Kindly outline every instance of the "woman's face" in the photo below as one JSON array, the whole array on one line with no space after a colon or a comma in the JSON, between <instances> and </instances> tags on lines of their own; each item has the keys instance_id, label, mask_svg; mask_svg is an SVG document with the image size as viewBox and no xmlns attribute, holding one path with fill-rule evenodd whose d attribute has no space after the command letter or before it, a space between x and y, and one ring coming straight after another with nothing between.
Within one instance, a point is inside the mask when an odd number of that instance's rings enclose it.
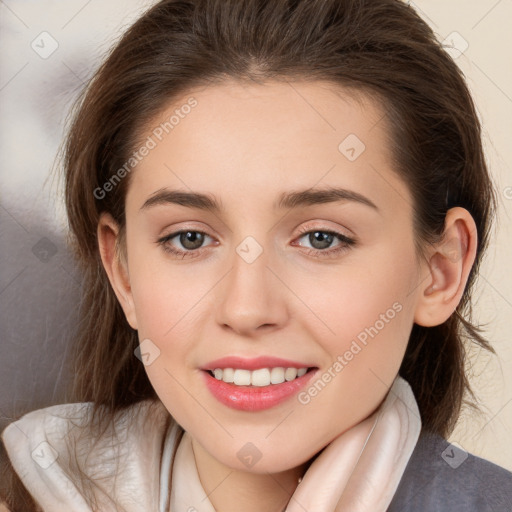
<instances>
[{"instance_id":1,"label":"woman's face","mask_svg":"<svg viewBox=\"0 0 512 512\"><path fill-rule=\"evenodd\" d=\"M365 96L357 102L346 90L318 82L273 83L247 86L228 82L189 93L155 118L141 138L146 147L132 174L126 201L128 295L134 309L125 308L130 324L138 330L145 368L159 398L205 456L228 467L262 473L282 471L303 464L337 436L371 414L383 400L399 369L413 324L423 271L415 253L412 202L408 187L394 173L387 135L387 120L381 108Z\"/></svg>"}]
</instances>

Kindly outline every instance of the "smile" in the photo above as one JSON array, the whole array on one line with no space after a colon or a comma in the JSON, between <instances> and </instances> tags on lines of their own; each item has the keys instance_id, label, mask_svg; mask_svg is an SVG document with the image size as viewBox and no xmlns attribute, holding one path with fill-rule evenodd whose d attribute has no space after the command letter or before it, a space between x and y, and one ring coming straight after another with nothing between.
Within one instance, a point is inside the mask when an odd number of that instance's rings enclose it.
<instances>
[{"instance_id":1,"label":"smile","mask_svg":"<svg viewBox=\"0 0 512 512\"><path fill-rule=\"evenodd\" d=\"M238 386L249 386L249 385L261 387L272 385L281 384L285 382L294 380L298 377L301 377L307 373L308 368L298 368L291 367L287 368L281 367L275 367L273 368L263 368L252 371L243 369L239 369L227 368L223 369L217 368L213 371L213 376L218 380L228 383L232 383Z\"/></svg>"},{"instance_id":2,"label":"smile","mask_svg":"<svg viewBox=\"0 0 512 512\"><path fill-rule=\"evenodd\" d=\"M221 403L233 409L253 412L268 409L286 401L298 393L307 384L318 369L304 364L275 358L263 357L252 359L246 359L235 357L230 357L214 361L205 367L201 368L206 386L215 398Z\"/></svg>"}]
</instances>

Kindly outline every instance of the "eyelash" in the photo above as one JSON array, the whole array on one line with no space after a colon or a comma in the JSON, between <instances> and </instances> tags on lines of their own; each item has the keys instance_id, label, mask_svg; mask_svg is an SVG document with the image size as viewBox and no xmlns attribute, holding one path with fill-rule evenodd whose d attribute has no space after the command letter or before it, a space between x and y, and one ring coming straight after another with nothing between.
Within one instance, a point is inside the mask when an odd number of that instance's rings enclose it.
<instances>
[{"instance_id":1,"label":"eyelash","mask_svg":"<svg viewBox=\"0 0 512 512\"><path fill-rule=\"evenodd\" d=\"M306 248L306 254L318 258L330 257L335 256L342 252L347 250L356 244L355 240L335 231L317 228L312 228L304 227L299 230L300 236L297 238L301 238L308 234L319 232L336 237L341 243L333 249L320 250L316 249ZM157 240L157 244L161 246L165 252L184 258L193 258L199 256L204 248L183 251L176 249L169 244L169 241L183 233L191 232L209 236L207 233L198 230L188 229L184 229L165 236Z\"/></svg>"}]
</instances>

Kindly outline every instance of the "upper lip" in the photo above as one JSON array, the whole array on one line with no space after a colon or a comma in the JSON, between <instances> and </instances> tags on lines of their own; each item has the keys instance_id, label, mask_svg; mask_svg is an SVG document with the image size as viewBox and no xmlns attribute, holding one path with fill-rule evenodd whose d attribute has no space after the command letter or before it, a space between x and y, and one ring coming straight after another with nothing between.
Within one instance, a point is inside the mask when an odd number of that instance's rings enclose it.
<instances>
[{"instance_id":1,"label":"upper lip","mask_svg":"<svg viewBox=\"0 0 512 512\"><path fill-rule=\"evenodd\" d=\"M202 370L213 370L217 368L229 368L250 370L254 370L262 368L271 368L275 367L292 368L310 368L312 365L305 363L269 356L261 356L254 358L246 358L238 356L227 356L210 362L201 367Z\"/></svg>"}]
</instances>

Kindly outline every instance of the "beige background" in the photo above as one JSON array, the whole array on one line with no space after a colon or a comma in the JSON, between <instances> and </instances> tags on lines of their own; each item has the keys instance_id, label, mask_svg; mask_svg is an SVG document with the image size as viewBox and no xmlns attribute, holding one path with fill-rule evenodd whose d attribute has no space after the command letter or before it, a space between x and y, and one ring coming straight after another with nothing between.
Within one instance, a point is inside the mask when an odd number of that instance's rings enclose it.
<instances>
[{"instance_id":1,"label":"beige background","mask_svg":"<svg viewBox=\"0 0 512 512\"><path fill-rule=\"evenodd\" d=\"M33 346L43 341L55 352L54 330L70 319L61 312L73 301L63 291L67 286L54 284L72 282L72 264L66 254L63 238L65 223L55 184L45 181L63 132L65 116L71 102L110 44L149 2L130 0L76 0L46 1L6 0L0 3L0 160L1 168L0 241L2 245L2 273L0 277L0 300L8 318L2 318L3 325L8 324L2 339L2 365L8 369L0 373L0 408L8 409L14 401L33 408L60 402L61 396L53 383L63 378L61 365L53 369L54 355L50 355L46 364L44 357L25 345L29 336L34 336ZM451 52L467 77L483 123L488 159L498 189L500 221L478 283L476 317L489 325L487 332L498 354L498 359L472 349L471 367L474 387L481 401L483 414L465 413L451 439L467 450L512 470L512 343L510 332L512 313L512 277L509 266L512 259L512 143L512 70L510 65L512 0L418 0L411 3L447 45L457 47ZM30 45L45 30L59 45L49 58L42 59ZM47 262L35 257L34 247L44 236L56 247L56 254ZM36 294L34 283L39 281L45 293ZM67 342L63 334L58 349L64 351ZM41 308L52 306L41 320ZM14 379L11 374L17 367L21 370Z\"/></svg>"},{"instance_id":2,"label":"beige background","mask_svg":"<svg viewBox=\"0 0 512 512\"><path fill-rule=\"evenodd\" d=\"M465 1L418 0L412 3L433 28L440 40L452 41L463 50L463 40L467 42L467 49L455 59L466 76L474 96L483 125L488 162L498 190L499 214L495 237L481 270L475 304L475 317L482 323L489 324L486 332L497 353L498 359L472 349L471 367L474 389L481 400L483 416L478 417L470 411L464 414L450 440L456 442L468 451L489 459L512 470L512 339L510 335L512 312L512 273L510 267L512 260L512 171L512 70L510 52L512 40L509 23L512 18L512 2L505 0L483 1L479 0Z\"/></svg>"}]
</instances>

